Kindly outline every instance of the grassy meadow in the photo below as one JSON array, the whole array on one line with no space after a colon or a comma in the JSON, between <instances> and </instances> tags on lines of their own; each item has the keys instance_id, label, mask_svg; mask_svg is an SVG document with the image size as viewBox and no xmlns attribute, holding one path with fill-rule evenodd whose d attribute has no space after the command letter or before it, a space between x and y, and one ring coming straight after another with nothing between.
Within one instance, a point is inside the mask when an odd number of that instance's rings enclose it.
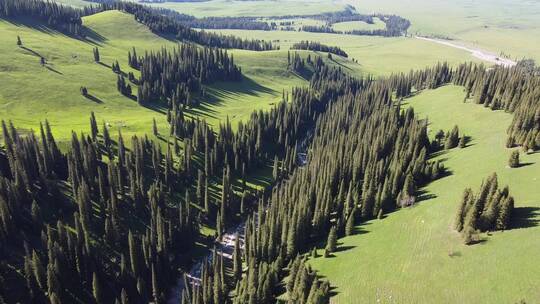
<instances>
[{"instance_id":1,"label":"grassy meadow","mask_svg":"<svg viewBox=\"0 0 540 304\"><path fill-rule=\"evenodd\" d=\"M429 120L430 136L440 129L449 130L455 125L472 140L466 148L451 150L438 156L452 174L426 186L424 198L417 206L388 214L384 220L375 220L360 224L355 235L339 240L341 250L330 258L317 258L309 262L336 288L330 303L515 303L523 300L532 303L540 302L540 265L533 257L540 257L540 153L522 156L523 167L508 169L507 163L511 150L504 147L511 115L500 111L493 111L471 103L463 103L464 93L462 87L447 86L421 93L405 101L421 116ZM138 52L176 46L176 42L154 34L127 14L116 11L108 11L82 19L87 30L87 40L72 38L28 20L0 20L0 119L9 120L24 130L39 129L39 122L48 119L58 140L63 144L71 137L71 132L89 132L89 112L95 111L99 123L109 123L113 136L120 129L126 139L135 134L151 133L153 118L164 135L170 130L163 109L141 107L136 101L121 95L116 88L116 76L109 66L117 59L124 72L137 72L128 67L127 54L134 46ZM216 32L244 37L277 41L281 50L262 52L229 50L245 76L243 81L216 83L206 88L208 98L198 107L187 112L205 119L214 126L228 118L234 124L248 119L253 110L268 110L281 100L282 91L307 84L306 79L287 70L287 53L291 45L302 40L316 41L341 48L349 54L349 59L333 56L332 62L352 74L381 76L423 68L444 61L454 65L467 61L480 62L465 51L413 38L401 37L390 38L286 31L217 30ZM360 13L395 13L410 19L412 23L411 33L453 38L469 45L507 54L515 58L531 57L540 61L540 1L483 0L429 1L366 0L352 3ZM451 226L464 188L471 187L476 191L483 179L493 172L498 174L500 184L508 184L516 202L514 228L481 237L486 241L467 247ZM347 2L335 0L312 0L242 1L213 0L206 2L150 4L197 16L265 16L320 13L341 10ZM334 30L375 29L385 26L379 19L373 26L358 21L334 24ZM271 168L264 168L249 184L268 184ZM90 3L80 0L55 0L65 4L81 7ZM92 50L99 46L102 64L93 62ZM298 25L318 23L311 19L294 19ZM79 91L81 86L87 87L92 98L84 98ZM24 48L16 46L16 36L21 36ZM48 60L45 68L39 64L40 55ZM299 51L304 57L315 52Z\"/></svg>"},{"instance_id":2,"label":"grassy meadow","mask_svg":"<svg viewBox=\"0 0 540 304\"><path fill-rule=\"evenodd\" d=\"M355 30L372 30L385 29L386 26L385 23L378 18L373 18L374 22L373 24L369 24L365 22L361 21L355 21L341 22L333 24L332 27L335 31L341 31L345 32Z\"/></svg>"},{"instance_id":3,"label":"grassy meadow","mask_svg":"<svg viewBox=\"0 0 540 304\"><path fill-rule=\"evenodd\" d=\"M136 22L131 15L115 11L108 11L84 18L84 23L88 32L86 40L74 39L27 20L10 21L0 20L0 81L2 85L0 92L0 118L13 121L16 126L25 129L38 129L40 121L48 119L59 141L70 138L72 129L77 132L88 131L90 111L95 111L99 123L106 122L112 127L112 134L117 134L116 129L121 129L127 138L136 133L151 133L152 119L156 119L161 130L169 132L164 110L141 107L136 101L121 95L116 88L116 76L109 66L117 59L124 72L134 71L127 65L127 54L134 46L140 54L145 50L158 50L163 47L175 47L176 43L153 34L143 25ZM245 51L236 51L235 60L243 69L245 79L238 83L218 83L208 88L210 98L198 109L193 109L192 114L199 115L215 125L229 117L233 122L247 118L254 109L268 109L281 99L282 90L306 83L302 77L286 72L287 51L264 53ZM92 49L97 46L100 50L102 65L93 61ZM86 86L92 98L84 98L79 92L80 86ZM16 47L17 34L22 38L24 48ZM45 57L47 62L45 68L40 65L39 56Z\"/></svg>"},{"instance_id":4,"label":"grassy meadow","mask_svg":"<svg viewBox=\"0 0 540 304\"><path fill-rule=\"evenodd\" d=\"M540 61L540 39L535 38L540 35L540 2L534 0L530 1L496 0L481 0L477 1L461 0L454 1L440 0L431 1L421 0L398 1L390 0L367 0L363 1L339 0L279 0L243 1L214 0L203 2L168 2L148 5L172 9L182 13L194 15L198 17L213 16L275 16L315 14L342 10L347 4L355 7L358 12L366 14L377 13L397 14L409 19L412 24L408 33L453 39L470 47L474 47L509 56L515 59L530 58ZM333 26L337 30L374 28L383 25L379 22L374 25L369 25L358 22L349 22ZM55 0L62 3L79 7L90 4L82 0Z\"/></svg>"},{"instance_id":5,"label":"grassy meadow","mask_svg":"<svg viewBox=\"0 0 540 304\"><path fill-rule=\"evenodd\" d=\"M525 57L540 61L540 5L539 1L483 0L474 1L464 0L451 1L441 0L428 1L423 0L395 1L391 0L367 0L363 1L349 1L359 12L366 13L375 12L397 14L409 19L412 23L409 33L413 34L430 35L454 39L471 46L489 50L496 53L503 53L518 59Z\"/></svg>"},{"instance_id":6,"label":"grassy meadow","mask_svg":"<svg viewBox=\"0 0 540 304\"><path fill-rule=\"evenodd\" d=\"M338 11L344 9L345 5L344 1L336 0L282 0L270 1L266 0L258 1L226 0L213 0L202 2L170 2L151 4L148 5L171 9L183 13L193 15L197 17L220 16L260 16L264 17L271 16L306 15L318 14L322 12L329 12ZM74 1L72 0L62 0L65 1Z\"/></svg>"},{"instance_id":7,"label":"grassy meadow","mask_svg":"<svg viewBox=\"0 0 540 304\"><path fill-rule=\"evenodd\" d=\"M500 111L495 112L473 103L463 103L464 93L462 87L447 86L434 90L425 92L407 100L407 106L412 106L420 117L428 119L431 137L438 129L449 130L456 124L464 134L472 138L465 149L457 148L438 156L450 170L451 174L430 184L423 189L424 197L416 206L391 213L382 220L373 220L358 225L356 234L339 240L340 248L334 257L312 259L311 264L336 287L331 303L516 303L523 299L528 303L536 303L540 298L539 283L540 264L533 257L540 256L540 190L540 154L522 155L523 166L513 169L506 167L511 150L505 148L506 130L511 120L511 115ZM482 180L494 172L498 173L500 185L509 185L511 194L516 198L516 205L512 229L502 232L495 232L490 236L482 234L483 242L470 246L464 245L459 234L452 229L453 220L464 189L469 186L476 192Z\"/></svg>"},{"instance_id":8,"label":"grassy meadow","mask_svg":"<svg viewBox=\"0 0 540 304\"><path fill-rule=\"evenodd\" d=\"M338 46L348 53L349 57L358 60L358 64L346 64L344 68L355 74L368 74L378 76L383 76L398 72L407 72L413 69L421 69L445 61L453 65L468 61L478 61L467 52L427 41L412 38L400 37L389 38L372 36L364 36L286 31L259 31L237 30L219 30L215 32L234 35L246 38L255 38L275 41L279 40L279 44L282 50L289 49L292 44L303 40L316 41L333 46Z\"/></svg>"}]
</instances>

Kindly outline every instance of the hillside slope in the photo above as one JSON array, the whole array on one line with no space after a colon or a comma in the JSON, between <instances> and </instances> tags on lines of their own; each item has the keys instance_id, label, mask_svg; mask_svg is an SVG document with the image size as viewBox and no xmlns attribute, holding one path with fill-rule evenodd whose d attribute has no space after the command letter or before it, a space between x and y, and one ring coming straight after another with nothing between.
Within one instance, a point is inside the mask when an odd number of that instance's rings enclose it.
<instances>
[{"instance_id":1,"label":"hillside slope","mask_svg":"<svg viewBox=\"0 0 540 304\"><path fill-rule=\"evenodd\" d=\"M440 156L452 174L425 187L426 198L414 207L394 212L382 220L373 220L358 226L358 234L340 240L343 250L336 253L336 258L318 258L311 263L337 287L332 303L513 303L524 300L528 303L536 303L540 300L539 283L540 266L533 257L540 256L539 222L540 218L540 154L522 155L524 166L514 169L506 168L511 149L505 149L506 129L511 120L511 115L500 111L494 112L479 105L462 102L464 95L461 87L447 86L431 91L425 92L408 100L409 105L415 108L416 112L429 119L431 137L438 129L449 130L456 124L465 135L471 136L471 141L466 148L452 150ZM462 239L451 227L463 190L467 187L477 189L483 179L493 172L498 173L500 185L508 185L516 200L513 229L482 236L487 241L471 246L464 245Z\"/></svg>"},{"instance_id":2,"label":"hillside slope","mask_svg":"<svg viewBox=\"0 0 540 304\"><path fill-rule=\"evenodd\" d=\"M127 133L150 130L151 122L155 116L163 127L165 122L157 112L139 106L137 102L123 96L116 89L116 76L108 66L118 59L123 70L129 71L127 64L127 51L133 46L140 49L154 49L173 44L152 34L148 29L134 21L129 15L114 11L110 11L84 18L84 24L88 27L91 38L85 41L72 38L34 23L16 23L0 20L0 81L4 84L0 96L0 116L8 118L22 128L36 128L41 120L49 119L59 139L67 138L72 130L87 130L89 113L94 111L98 117L114 126L122 126ZM92 50L96 45L100 50L102 64L94 63ZM86 86L94 99L83 98L79 90L81 86ZM22 38L24 48L18 48L15 42L18 35ZM48 63L44 68L40 65L39 56L43 56ZM131 40L117 40L121 35Z\"/></svg>"},{"instance_id":3,"label":"hillside slope","mask_svg":"<svg viewBox=\"0 0 540 304\"><path fill-rule=\"evenodd\" d=\"M72 130L88 132L88 119L91 111L95 111L99 124L106 121L113 129L112 134L116 134L116 128L121 128L128 138L135 133L151 133L152 119L156 119L160 129L169 130L163 111L141 107L135 101L120 94L116 87L116 74L111 71L110 65L117 59L124 72L138 72L128 67L127 54L134 46L140 54L146 50L158 50L163 47L173 48L178 44L154 34L145 26L135 21L131 15L117 11L107 11L83 18L83 23L88 31L88 40L75 39L32 22L0 20L0 80L2 87L0 94L0 117L11 120L22 129L37 129L41 120L49 119L58 139L62 141L70 137ZM215 84L208 89L210 98L199 108L191 112L201 116L215 125L229 117L234 121L247 118L254 109L268 109L281 99L282 90L290 90L291 86L306 84L305 80L298 75L287 72L287 51L257 52L234 50L235 60L243 69L245 80L239 83ZM99 47L102 65L94 62L92 51L94 47ZM88 99L80 94L80 86L85 86L94 98ZM21 37L24 49L16 46L17 36ZM40 65L40 55L48 61L44 68Z\"/></svg>"}]
</instances>

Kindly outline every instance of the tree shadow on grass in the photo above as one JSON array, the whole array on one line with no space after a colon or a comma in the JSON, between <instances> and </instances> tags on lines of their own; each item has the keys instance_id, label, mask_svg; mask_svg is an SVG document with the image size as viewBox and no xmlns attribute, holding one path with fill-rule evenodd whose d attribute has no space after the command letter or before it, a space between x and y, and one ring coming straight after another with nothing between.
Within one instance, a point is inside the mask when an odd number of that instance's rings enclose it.
<instances>
[{"instance_id":1,"label":"tree shadow on grass","mask_svg":"<svg viewBox=\"0 0 540 304\"><path fill-rule=\"evenodd\" d=\"M262 85L256 82L252 79L246 76L243 76L242 80L238 82L220 82L216 83L208 88L207 94L211 97L208 102L216 103L228 95L239 95L241 94L253 96L259 96L262 94L274 94L275 90Z\"/></svg>"},{"instance_id":2,"label":"tree shadow on grass","mask_svg":"<svg viewBox=\"0 0 540 304\"><path fill-rule=\"evenodd\" d=\"M424 189L420 189L422 190L417 191L416 203L432 199L437 198L437 195L429 192Z\"/></svg>"},{"instance_id":3,"label":"tree shadow on grass","mask_svg":"<svg viewBox=\"0 0 540 304\"><path fill-rule=\"evenodd\" d=\"M103 103L103 101L97 97L91 94L87 94L85 97L90 100L96 103L101 104Z\"/></svg>"},{"instance_id":4,"label":"tree shadow on grass","mask_svg":"<svg viewBox=\"0 0 540 304\"><path fill-rule=\"evenodd\" d=\"M428 159L428 160L436 158L447 153L448 151L449 150L442 149L440 150L429 154Z\"/></svg>"},{"instance_id":5,"label":"tree shadow on grass","mask_svg":"<svg viewBox=\"0 0 540 304\"><path fill-rule=\"evenodd\" d=\"M63 73L49 66L45 66L48 70L58 74L63 75Z\"/></svg>"},{"instance_id":6,"label":"tree shadow on grass","mask_svg":"<svg viewBox=\"0 0 540 304\"><path fill-rule=\"evenodd\" d=\"M473 240L469 243L466 245L470 246L480 244L485 244L487 242L487 238L483 238L479 237L478 239L474 240Z\"/></svg>"},{"instance_id":7,"label":"tree shadow on grass","mask_svg":"<svg viewBox=\"0 0 540 304\"><path fill-rule=\"evenodd\" d=\"M364 226L370 225L370 223L369 222L365 222L355 226L353 229L353 236L358 235L362 235L368 233L368 232L365 228L364 230Z\"/></svg>"},{"instance_id":8,"label":"tree shadow on grass","mask_svg":"<svg viewBox=\"0 0 540 304\"><path fill-rule=\"evenodd\" d=\"M98 46L101 46L107 40L105 37L91 29L84 26L81 27L80 35L75 35L65 31L51 27L41 20L37 20L33 18L25 17L14 17L9 18L1 18L15 26L20 27L25 27L33 29L45 34L54 35L63 35L67 37L81 41ZM23 41L24 43L24 37L22 37Z\"/></svg>"},{"instance_id":9,"label":"tree shadow on grass","mask_svg":"<svg viewBox=\"0 0 540 304\"><path fill-rule=\"evenodd\" d=\"M111 65L109 65L100 61L98 62L97 63L107 68L112 69Z\"/></svg>"},{"instance_id":10,"label":"tree shadow on grass","mask_svg":"<svg viewBox=\"0 0 540 304\"><path fill-rule=\"evenodd\" d=\"M521 163L516 167L518 168L525 167L535 164L534 162L523 162L525 163Z\"/></svg>"},{"instance_id":11,"label":"tree shadow on grass","mask_svg":"<svg viewBox=\"0 0 540 304\"><path fill-rule=\"evenodd\" d=\"M513 209L512 219L510 229L514 229L529 228L538 226L540 222L539 218L540 216L540 207L518 207Z\"/></svg>"},{"instance_id":12,"label":"tree shadow on grass","mask_svg":"<svg viewBox=\"0 0 540 304\"><path fill-rule=\"evenodd\" d=\"M148 109L152 110L161 114L166 114L167 112L167 107L161 104L149 102L150 103L143 103L142 106Z\"/></svg>"},{"instance_id":13,"label":"tree shadow on grass","mask_svg":"<svg viewBox=\"0 0 540 304\"><path fill-rule=\"evenodd\" d=\"M74 38L81 40L87 43L92 44L96 46L101 46L108 40L104 36L93 30L89 28L85 27L83 27L82 33L82 37L80 37L74 36Z\"/></svg>"},{"instance_id":14,"label":"tree shadow on grass","mask_svg":"<svg viewBox=\"0 0 540 304\"><path fill-rule=\"evenodd\" d=\"M199 105L193 108L187 108L185 111L186 113L199 116L213 118L213 119L217 119L217 115L214 115L218 112L210 108L211 103L207 102L200 102Z\"/></svg>"},{"instance_id":15,"label":"tree shadow on grass","mask_svg":"<svg viewBox=\"0 0 540 304\"><path fill-rule=\"evenodd\" d=\"M352 249L356 248L358 246L345 245L347 246L339 245L338 246L335 252L342 252Z\"/></svg>"},{"instance_id":16,"label":"tree shadow on grass","mask_svg":"<svg viewBox=\"0 0 540 304\"><path fill-rule=\"evenodd\" d=\"M43 56L39 53L38 52L31 49L23 45L23 46L20 47L20 48L25 50L36 56L40 58L43 58Z\"/></svg>"}]
</instances>

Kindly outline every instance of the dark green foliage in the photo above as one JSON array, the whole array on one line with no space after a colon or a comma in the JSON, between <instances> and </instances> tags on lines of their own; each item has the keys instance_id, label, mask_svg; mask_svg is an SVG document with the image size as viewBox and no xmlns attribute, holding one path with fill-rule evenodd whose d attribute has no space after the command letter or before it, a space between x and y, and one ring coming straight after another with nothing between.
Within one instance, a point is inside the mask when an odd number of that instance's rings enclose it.
<instances>
[{"instance_id":1,"label":"dark green foliage","mask_svg":"<svg viewBox=\"0 0 540 304\"><path fill-rule=\"evenodd\" d=\"M483 105L493 110L503 110L514 114L512 123L508 130L507 147L511 148L516 145L521 145L524 152L540 149L540 105L538 101L540 97L540 75L529 68L519 66L508 68L498 66L494 68L487 68L482 65L468 64L463 64L453 69L449 67L447 62L428 69L410 73L406 75L400 74L391 76L392 87L398 92L398 97L405 95L409 88L414 88L418 90L435 88L448 83L464 86L467 94L475 103ZM451 141L447 141L448 147L459 144L459 134L452 136L454 130L446 137L451 137ZM442 137L436 136L440 146Z\"/></svg>"},{"instance_id":2,"label":"dark green foliage","mask_svg":"<svg viewBox=\"0 0 540 304\"><path fill-rule=\"evenodd\" d=\"M519 158L520 154L518 150L513 150L511 154L509 159L509 163L508 163L510 168L516 168L520 166L520 160Z\"/></svg>"},{"instance_id":3,"label":"dark green foliage","mask_svg":"<svg viewBox=\"0 0 540 304\"><path fill-rule=\"evenodd\" d=\"M132 96L132 90L131 85L126 82L124 77L125 76L119 75L117 77L117 89L121 94L129 97ZM114 63L113 66L114 68Z\"/></svg>"},{"instance_id":4,"label":"dark green foliage","mask_svg":"<svg viewBox=\"0 0 540 304\"><path fill-rule=\"evenodd\" d=\"M330 230L328 236L326 244L325 250L330 253L335 252L337 248L337 235L336 228L334 225Z\"/></svg>"},{"instance_id":5,"label":"dark green foliage","mask_svg":"<svg viewBox=\"0 0 540 304\"><path fill-rule=\"evenodd\" d=\"M299 73L303 73L306 64L304 58L303 60L297 52L296 52L291 56L290 52L288 52L288 69L295 72Z\"/></svg>"},{"instance_id":6,"label":"dark green foliage","mask_svg":"<svg viewBox=\"0 0 540 304\"><path fill-rule=\"evenodd\" d=\"M6 18L30 17L34 20L43 22L54 29L64 32L68 34L77 35L81 34L82 30L82 21L81 19L82 11L50 1L30 0L2 0L0 3L0 17ZM21 46L22 44L18 36L17 45Z\"/></svg>"},{"instance_id":7,"label":"dark green foliage","mask_svg":"<svg viewBox=\"0 0 540 304\"><path fill-rule=\"evenodd\" d=\"M445 149L451 149L457 147L459 143L459 130L457 126L454 126L450 133L446 136Z\"/></svg>"},{"instance_id":8,"label":"dark green foliage","mask_svg":"<svg viewBox=\"0 0 540 304\"><path fill-rule=\"evenodd\" d=\"M177 204L174 194L191 183L183 168L175 165L170 154L164 155L159 146L147 139L132 138L130 150L125 149L121 133L114 148L106 127L98 131L96 117L92 114L90 120L91 136L73 134L69 153L62 153L58 148L47 123L40 128L39 141L33 133L22 137L11 124L2 123L4 145L0 150L0 256L14 265L24 266L25 277L16 276L13 269L0 265L0 271L11 279L5 287L8 302L44 302L45 296L50 301L107 303L116 298L139 298L144 302L139 291L152 290L154 285L161 286L153 296L161 301L166 283L176 276L176 266L186 261L185 253L190 249L199 230L190 203ZM27 293L12 292L27 287Z\"/></svg>"},{"instance_id":9,"label":"dark green foliage","mask_svg":"<svg viewBox=\"0 0 540 304\"><path fill-rule=\"evenodd\" d=\"M467 137L463 136L459 139L458 147L461 148L465 148L466 146L466 138Z\"/></svg>"},{"instance_id":10,"label":"dark green foliage","mask_svg":"<svg viewBox=\"0 0 540 304\"><path fill-rule=\"evenodd\" d=\"M99 50L96 46L93 50L94 61L96 62L100 62L100 57Z\"/></svg>"},{"instance_id":11,"label":"dark green foliage","mask_svg":"<svg viewBox=\"0 0 540 304\"><path fill-rule=\"evenodd\" d=\"M340 48L338 47L332 46L328 46L315 41L309 41L305 40L307 41L302 41L298 43L292 44L294 45L290 48L296 50L307 50L325 52L335 54L346 58L348 57L347 53Z\"/></svg>"},{"instance_id":12,"label":"dark green foliage","mask_svg":"<svg viewBox=\"0 0 540 304\"><path fill-rule=\"evenodd\" d=\"M512 147L517 144L522 146L525 152L530 149L535 150L540 149L540 104L538 101L540 98L540 76L529 69L519 66L512 68L497 67L493 69L487 69L482 66L478 66L471 64L462 65L453 72L453 82L459 85L465 86L466 90L470 92L476 103L481 104L494 110L503 110L513 113L513 120L508 130L508 136L507 147Z\"/></svg>"},{"instance_id":13,"label":"dark green foliage","mask_svg":"<svg viewBox=\"0 0 540 304\"><path fill-rule=\"evenodd\" d=\"M171 36L180 41L189 41L198 44L210 47L246 49L257 51L272 50L274 47L271 42L243 39L230 35L229 36L202 31L198 31L191 28L192 23L184 22L187 16L171 10L154 8L148 6L126 1L104 1L99 7L99 10L119 10L133 15L137 21L149 27L152 31L161 35Z\"/></svg>"},{"instance_id":14,"label":"dark green foliage","mask_svg":"<svg viewBox=\"0 0 540 304\"><path fill-rule=\"evenodd\" d=\"M322 26L311 26L309 25L301 27L303 31L312 32L335 33L339 33L355 35L382 36L389 37L406 35L407 31L410 26L410 21L402 17L395 15L376 14L372 15L366 15L357 13L354 9L348 7L341 11L315 15L297 16L295 17L306 17L320 20L325 22L326 24ZM370 24L374 24L374 17L378 18L385 23L385 29L369 30L355 30L343 32L335 31L332 27L333 24L342 22L357 21L362 21Z\"/></svg>"},{"instance_id":15,"label":"dark green foliage","mask_svg":"<svg viewBox=\"0 0 540 304\"><path fill-rule=\"evenodd\" d=\"M462 233L465 244L471 244L476 240L475 235L478 231L504 230L509 228L511 216L514 206L514 199L509 194L508 186L500 190L498 183L497 176L495 173L482 183L479 193L475 195L470 188L465 190L456 215L455 224L455 229Z\"/></svg>"},{"instance_id":16,"label":"dark green foliage","mask_svg":"<svg viewBox=\"0 0 540 304\"><path fill-rule=\"evenodd\" d=\"M130 65L138 67L142 73L139 82L138 103L160 103L167 106L176 116L183 106L195 106L195 94L201 93L203 84L208 84L218 81L240 81L242 77L240 69L234 63L234 59L221 49L200 48L192 45L185 44L171 51L164 49L157 53L146 53L144 57L136 58L135 50L133 55L129 54Z\"/></svg>"},{"instance_id":17,"label":"dark green foliage","mask_svg":"<svg viewBox=\"0 0 540 304\"><path fill-rule=\"evenodd\" d=\"M329 297L329 285L327 281L320 281L317 277L316 272L312 270L310 266L306 263L304 258L298 256L291 263L289 276L287 279L287 303L302 303L309 304L328 303ZM237 302L241 304L246 302Z\"/></svg>"},{"instance_id":18,"label":"dark green foliage","mask_svg":"<svg viewBox=\"0 0 540 304\"><path fill-rule=\"evenodd\" d=\"M237 285L235 303L269 303L267 294L272 294L274 285L265 283L269 274L281 280L285 275L280 267L270 270L275 263L289 262L323 238L331 239L324 255L328 257L335 248L338 237L352 230L356 208L360 208L364 217L368 219L396 208L410 204L401 204L399 197L411 196L406 202L414 201L416 188L439 176L444 168L438 163L428 162L430 147L425 124L417 120L412 110L402 111L395 107L391 97L393 79L376 81L352 79L337 69L330 69L315 59L312 64L316 69L310 82L311 90L297 90L293 95L293 100L287 107L310 104L321 108L314 126L314 135L310 146L309 163L301 169L288 169L289 157L285 157L283 168L287 171L288 180L277 184L267 199L262 202L257 214L247 220L245 235L245 257L247 272ZM293 303L307 301L310 291L300 294L294 291L294 284L301 276L292 262L287 285L288 294L294 298ZM297 96L311 96L307 100ZM434 82L430 77L425 82ZM287 137L298 139L297 135Z\"/></svg>"},{"instance_id":19,"label":"dark green foliage","mask_svg":"<svg viewBox=\"0 0 540 304\"><path fill-rule=\"evenodd\" d=\"M22 45L22 41L20 37L21 36L17 36L17 46L21 47Z\"/></svg>"}]
</instances>

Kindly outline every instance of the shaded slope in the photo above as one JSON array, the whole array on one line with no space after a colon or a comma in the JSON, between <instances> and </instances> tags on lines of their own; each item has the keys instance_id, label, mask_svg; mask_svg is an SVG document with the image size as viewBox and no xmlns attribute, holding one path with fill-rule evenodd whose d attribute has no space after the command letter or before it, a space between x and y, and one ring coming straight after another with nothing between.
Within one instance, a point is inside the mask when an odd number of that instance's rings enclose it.
<instances>
[{"instance_id":1,"label":"shaded slope","mask_svg":"<svg viewBox=\"0 0 540 304\"><path fill-rule=\"evenodd\" d=\"M341 240L343 248L350 248L336 254L336 258L318 258L311 263L337 287L332 303L374 303L378 300L382 303L514 303L523 299L528 303L536 303L540 298L538 291L540 266L533 257L540 255L539 231L540 211L540 154L524 156L522 162L530 164L516 169L506 168L510 150L504 148L507 127L511 120L511 115L498 111L494 112L474 104L462 104L464 94L461 87L447 86L436 90L425 92L409 100L409 105L414 107L420 115L429 117L431 136L439 129L449 130L456 123L465 134L473 138L466 149L455 149L440 156L453 174L431 184L423 190L431 197L412 208L397 211L389 215L386 219L370 221L358 227L359 234ZM501 185L508 184L516 199L515 229L494 233L490 236L482 235L487 241L473 246L464 246L461 238L451 227L459 200L465 187L478 187L484 177L493 172L497 172Z\"/></svg>"}]
</instances>

